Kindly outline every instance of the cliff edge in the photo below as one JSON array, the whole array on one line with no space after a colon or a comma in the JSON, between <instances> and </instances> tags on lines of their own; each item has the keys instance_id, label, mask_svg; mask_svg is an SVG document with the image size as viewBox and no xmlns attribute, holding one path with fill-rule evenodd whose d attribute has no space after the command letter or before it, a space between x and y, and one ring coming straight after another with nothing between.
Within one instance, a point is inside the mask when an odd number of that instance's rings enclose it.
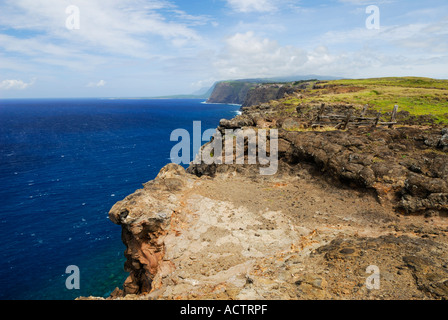
<instances>
[{"instance_id":1,"label":"cliff edge","mask_svg":"<svg viewBox=\"0 0 448 320\"><path fill-rule=\"evenodd\" d=\"M254 81L256 80L249 81L239 80L237 81L227 81L219 82L215 85L211 94L207 102L210 103L240 104L244 107L248 107L268 102L272 100L276 100L281 99L299 89L303 89L310 85L310 80L305 80L280 83L267 83L262 80Z\"/></svg>"},{"instance_id":2,"label":"cliff edge","mask_svg":"<svg viewBox=\"0 0 448 320\"><path fill-rule=\"evenodd\" d=\"M237 81L223 81L216 84L207 102L208 103L213 103L236 104L243 104L246 98L248 91L252 88L256 86L256 84L247 82Z\"/></svg>"},{"instance_id":3,"label":"cliff edge","mask_svg":"<svg viewBox=\"0 0 448 320\"><path fill-rule=\"evenodd\" d=\"M262 176L259 172L260 164L191 164L187 170L172 163L162 169L156 179L145 184L143 188L114 205L109 214L111 220L121 226L126 258L125 270L130 274L122 288L115 291L110 299L351 299L448 299L448 132L443 123L423 126L421 122L429 120L403 112L397 116L399 126L349 126L343 130L323 125L313 129L313 119L322 114L352 114L361 112L364 117L377 115L375 108L351 103L332 102L323 106L318 100L326 98L322 92L333 97L338 94L356 93L361 89L324 83L309 83L284 94L283 98L241 109L243 114L229 120L222 120L217 130L225 135L227 129L278 130L278 170L274 175ZM268 151L272 141L269 135L264 151Z\"/></svg>"}]
</instances>

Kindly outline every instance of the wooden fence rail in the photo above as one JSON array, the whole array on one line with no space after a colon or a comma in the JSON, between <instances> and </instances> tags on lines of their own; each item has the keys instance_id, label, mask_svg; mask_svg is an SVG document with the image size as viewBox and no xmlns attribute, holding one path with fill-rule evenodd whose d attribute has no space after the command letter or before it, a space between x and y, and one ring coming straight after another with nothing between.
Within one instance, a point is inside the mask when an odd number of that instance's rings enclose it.
<instances>
[{"instance_id":1,"label":"wooden fence rail","mask_svg":"<svg viewBox=\"0 0 448 320\"><path fill-rule=\"evenodd\" d=\"M349 111L348 113L344 115L332 114L324 115L325 104L322 104L316 119L312 124L312 128L322 127L327 126L335 126L336 129L340 129L345 130L349 126L359 127L360 126L370 126L374 127L381 126L387 126L392 129L397 123L396 119L398 111L398 105L395 105L393 109L391 118L389 122L380 122L381 115L380 111L376 117L365 117L368 105L365 106L359 116L354 116L353 111Z\"/></svg>"}]
</instances>

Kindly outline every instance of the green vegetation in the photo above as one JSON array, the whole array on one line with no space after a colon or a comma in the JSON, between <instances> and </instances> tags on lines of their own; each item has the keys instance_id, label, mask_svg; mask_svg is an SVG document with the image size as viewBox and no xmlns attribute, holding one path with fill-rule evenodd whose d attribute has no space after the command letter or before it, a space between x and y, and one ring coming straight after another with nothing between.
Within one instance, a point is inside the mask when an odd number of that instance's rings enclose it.
<instances>
[{"instance_id":1,"label":"green vegetation","mask_svg":"<svg viewBox=\"0 0 448 320\"><path fill-rule=\"evenodd\" d=\"M230 85L235 88L235 89L240 90L244 87L246 86L253 87L257 85L254 83L245 82L239 81L227 80L229 81L223 81L220 83L226 83Z\"/></svg>"},{"instance_id":2,"label":"green vegetation","mask_svg":"<svg viewBox=\"0 0 448 320\"><path fill-rule=\"evenodd\" d=\"M301 98L297 97L284 99L283 103L287 108L293 110L298 104L317 103L343 103L350 104L361 107L367 103L374 110L385 112L390 112L396 103L399 107L399 111L407 111L412 115L418 116L425 115L432 115L436 122L443 124L448 124L448 80L439 80L426 78L408 77L401 78L383 78L361 79L339 80L321 82L316 86L303 92Z\"/></svg>"},{"instance_id":3,"label":"green vegetation","mask_svg":"<svg viewBox=\"0 0 448 320\"><path fill-rule=\"evenodd\" d=\"M354 79L340 80L330 81L330 83L335 84L347 85L366 86L390 86L399 87L416 88L437 89L441 89L448 90L448 80L440 80L428 78L416 77L389 77L387 78L380 78L358 79Z\"/></svg>"}]
</instances>

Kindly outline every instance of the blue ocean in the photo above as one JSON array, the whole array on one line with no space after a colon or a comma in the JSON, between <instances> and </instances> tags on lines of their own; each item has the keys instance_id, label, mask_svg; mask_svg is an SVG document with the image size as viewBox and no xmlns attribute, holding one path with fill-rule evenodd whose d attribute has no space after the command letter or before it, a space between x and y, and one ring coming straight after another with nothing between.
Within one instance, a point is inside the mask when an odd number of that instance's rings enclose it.
<instances>
[{"instance_id":1,"label":"blue ocean","mask_svg":"<svg viewBox=\"0 0 448 320\"><path fill-rule=\"evenodd\" d=\"M116 287L120 287L127 276L123 269L125 248L121 240L121 227L114 225L108 218L108 212L114 204L141 187L143 183L155 178L161 168L170 162L170 149L178 143L170 141L171 131L180 128L193 132L193 121L202 121L202 130L216 128L222 118L230 119L238 112L239 106L232 105L204 104L202 100L97 99L29 99L25 100L0 100L0 300L67 300L82 296L107 297ZM78 266L80 273L80 289L70 290L66 288L66 268L71 265Z\"/></svg>"}]
</instances>

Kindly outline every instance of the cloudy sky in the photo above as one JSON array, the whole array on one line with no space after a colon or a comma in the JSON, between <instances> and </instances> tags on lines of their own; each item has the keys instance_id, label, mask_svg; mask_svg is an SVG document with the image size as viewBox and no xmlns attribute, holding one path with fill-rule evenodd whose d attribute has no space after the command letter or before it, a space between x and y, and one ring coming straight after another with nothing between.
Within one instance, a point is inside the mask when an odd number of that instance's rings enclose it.
<instances>
[{"instance_id":1,"label":"cloudy sky","mask_svg":"<svg viewBox=\"0 0 448 320\"><path fill-rule=\"evenodd\" d=\"M448 2L444 0L383 0L379 1L361 0L78 0L0 0L0 98L67 97L144 97L193 92L211 85L218 80L312 74L353 78L384 76L423 76L448 79ZM367 10L370 5L375 5L378 10Z\"/></svg>"}]
</instances>

